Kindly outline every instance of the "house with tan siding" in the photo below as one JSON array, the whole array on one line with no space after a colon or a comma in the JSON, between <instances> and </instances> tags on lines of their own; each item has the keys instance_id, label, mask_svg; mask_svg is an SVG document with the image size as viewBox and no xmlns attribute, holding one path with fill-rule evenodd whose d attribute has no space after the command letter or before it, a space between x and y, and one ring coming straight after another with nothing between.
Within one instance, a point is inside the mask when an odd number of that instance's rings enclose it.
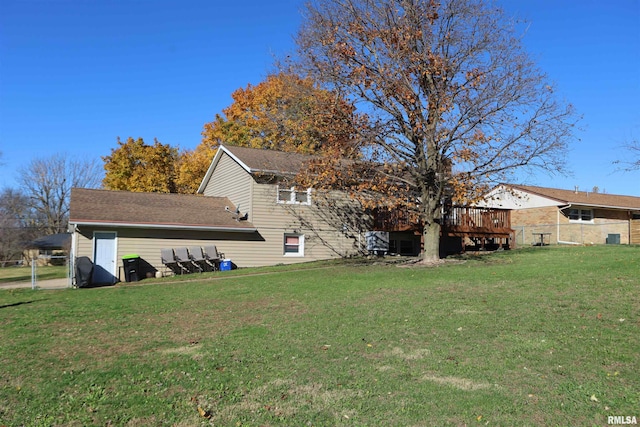
<instances>
[{"instance_id":1,"label":"house with tan siding","mask_svg":"<svg viewBox=\"0 0 640 427\"><path fill-rule=\"evenodd\" d=\"M227 197L256 228L264 240L262 243L245 247L243 251L233 255L239 260L238 265L251 266L286 264L348 256L361 250L366 226L362 211L343 194L336 192L329 195L329 199L316 193L310 188L297 187L293 179L309 160L311 156L302 154L251 148L220 146L198 190L204 197Z\"/></svg>"},{"instance_id":2,"label":"house with tan siding","mask_svg":"<svg viewBox=\"0 0 640 427\"><path fill-rule=\"evenodd\" d=\"M161 249L168 248L215 245L235 266L245 267L297 263L348 256L361 250L364 243L363 215L353 203L339 193L332 194L329 201L316 195L312 189L296 187L291 180L310 157L300 154L236 147L220 146L196 195L145 193L74 188L71 193L69 229L72 234L71 259L88 256L94 264L93 283L114 283L124 278L122 257L135 253L140 259L139 277L153 276L165 270L161 257Z\"/></svg>"},{"instance_id":3,"label":"house with tan siding","mask_svg":"<svg viewBox=\"0 0 640 427\"><path fill-rule=\"evenodd\" d=\"M533 186L502 184L490 191L479 206L507 209L511 209L511 227L515 232L515 239L518 245L543 244L640 244L640 197L591 192L577 189L568 190Z\"/></svg>"}]
</instances>

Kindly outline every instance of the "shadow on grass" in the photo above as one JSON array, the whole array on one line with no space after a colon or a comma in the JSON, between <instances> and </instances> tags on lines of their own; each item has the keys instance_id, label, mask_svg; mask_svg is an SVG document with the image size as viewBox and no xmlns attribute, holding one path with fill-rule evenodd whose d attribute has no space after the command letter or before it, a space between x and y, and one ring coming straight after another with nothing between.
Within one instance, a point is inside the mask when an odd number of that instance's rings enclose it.
<instances>
[{"instance_id":1,"label":"shadow on grass","mask_svg":"<svg viewBox=\"0 0 640 427\"><path fill-rule=\"evenodd\" d=\"M76 287L79 289L88 289L107 288L116 286L116 283L107 283L105 284L90 284L82 286ZM121 282L124 283L130 283L128 282Z\"/></svg>"},{"instance_id":2,"label":"shadow on grass","mask_svg":"<svg viewBox=\"0 0 640 427\"><path fill-rule=\"evenodd\" d=\"M9 304L1 305L0 304L0 309L8 308L18 306L27 304L31 304L35 302L42 301L45 299L39 299L41 300L37 300L23 301Z\"/></svg>"}]
</instances>

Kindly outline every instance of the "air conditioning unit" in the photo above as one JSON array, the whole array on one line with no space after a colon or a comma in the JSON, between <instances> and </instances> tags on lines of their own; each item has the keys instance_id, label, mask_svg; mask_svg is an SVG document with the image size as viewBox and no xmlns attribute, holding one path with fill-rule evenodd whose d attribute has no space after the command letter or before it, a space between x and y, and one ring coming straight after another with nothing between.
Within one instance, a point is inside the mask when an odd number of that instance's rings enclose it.
<instances>
[{"instance_id":1,"label":"air conditioning unit","mask_svg":"<svg viewBox=\"0 0 640 427\"><path fill-rule=\"evenodd\" d=\"M380 256L386 254L389 250L389 232L379 231L369 231L365 233L367 248L369 252Z\"/></svg>"}]
</instances>

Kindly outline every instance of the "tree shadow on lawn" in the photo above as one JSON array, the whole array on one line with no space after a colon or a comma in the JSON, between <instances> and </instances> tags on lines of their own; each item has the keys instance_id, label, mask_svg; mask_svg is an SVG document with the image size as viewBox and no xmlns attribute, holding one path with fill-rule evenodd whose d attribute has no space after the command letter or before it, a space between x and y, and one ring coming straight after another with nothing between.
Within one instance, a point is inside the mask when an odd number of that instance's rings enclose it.
<instances>
[{"instance_id":1,"label":"tree shadow on lawn","mask_svg":"<svg viewBox=\"0 0 640 427\"><path fill-rule=\"evenodd\" d=\"M41 299L37 300L23 301L9 304L1 305L0 304L0 309L8 308L10 307L14 307L27 304L31 304L35 302L42 301L46 300L44 299Z\"/></svg>"}]
</instances>

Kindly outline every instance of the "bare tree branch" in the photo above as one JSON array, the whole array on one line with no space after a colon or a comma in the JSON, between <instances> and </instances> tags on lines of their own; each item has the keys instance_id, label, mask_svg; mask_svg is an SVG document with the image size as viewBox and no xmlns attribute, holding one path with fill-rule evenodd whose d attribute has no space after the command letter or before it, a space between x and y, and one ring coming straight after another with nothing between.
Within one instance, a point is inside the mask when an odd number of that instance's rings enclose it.
<instances>
[{"instance_id":1,"label":"bare tree branch","mask_svg":"<svg viewBox=\"0 0 640 427\"><path fill-rule=\"evenodd\" d=\"M623 171L628 172L640 170L640 140L633 140L627 144L622 147L627 153L627 160L616 160L613 164L619 165L619 169Z\"/></svg>"},{"instance_id":2,"label":"bare tree branch","mask_svg":"<svg viewBox=\"0 0 640 427\"><path fill-rule=\"evenodd\" d=\"M77 187L92 188L99 187L102 176L101 166L97 160L74 159L62 154L56 154L50 157L33 159L27 166L20 169L18 173L18 182L24 194L29 200L29 205L36 213L43 226L45 232L52 234L65 231L67 226L71 188Z\"/></svg>"},{"instance_id":3,"label":"bare tree branch","mask_svg":"<svg viewBox=\"0 0 640 427\"><path fill-rule=\"evenodd\" d=\"M19 191L11 188L5 188L0 193L0 267L4 267L9 262L14 262L22 259L22 253L27 243L35 238L39 230L37 219L33 210L29 208L28 198Z\"/></svg>"}]
</instances>

